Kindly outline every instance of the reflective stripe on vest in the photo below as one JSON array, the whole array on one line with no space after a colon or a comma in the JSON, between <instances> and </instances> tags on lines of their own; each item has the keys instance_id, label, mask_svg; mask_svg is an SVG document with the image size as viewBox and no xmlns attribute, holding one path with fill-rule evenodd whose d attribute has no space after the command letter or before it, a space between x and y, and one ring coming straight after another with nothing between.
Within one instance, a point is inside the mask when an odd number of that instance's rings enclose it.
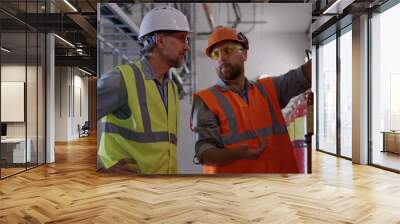
<instances>
[{"instance_id":1,"label":"reflective stripe on vest","mask_svg":"<svg viewBox=\"0 0 400 224\"><path fill-rule=\"evenodd\" d=\"M102 130L107 133L111 133L118 134L125 138L125 139L132 140L138 142L144 143L161 142L169 142L175 145L177 144L177 139L176 135L171 133L165 132L146 132L148 133L135 132L131 130L121 127L118 126L112 123L106 122L104 122L100 125L102 125Z\"/></svg>"},{"instance_id":2,"label":"reflective stripe on vest","mask_svg":"<svg viewBox=\"0 0 400 224\"><path fill-rule=\"evenodd\" d=\"M226 98L216 87L217 86L214 86L210 88L210 91L214 94L217 99L219 103L219 104L224 112L225 115L234 114L234 110L233 109ZM228 122L229 129L231 133L229 134L236 134L238 127L236 120L237 119L228 119L229 124Z\"/></svg>"},{"instance_id":3,"label":"reflective stripe on vest","mask_svg":"<svg viewBox=\"0 0 400 224\"><path fill-rule=\"evenodd\" d=\"M169 142L175 145L177 144L177 138L175 134L167 132L152 132L151 128L150 117L148 110L148 106L146 98L146 92L145 87L144 80L138 67L134 64L130 64L131 68L133 69L133 73L136 81L136 86L140 108L141 115L143 124L144 132L136 132L123 127L120 127L112 123L108 122L102 122L101 124L104 132L109 133L118 134L127 139L135 141L144 143L161 142ZM176 98L174 85L173 87L175 103L176 103Z\"/></svg>"},{"instance_id":4,"label":"reflective stripe on vest","mask_svg":"<svg viewBox=\"0 0 400 224\"><path fill-rule=\"evenodd\" d=\"M279 125L272 125L272 126L265 128L257 129L255 132L247 131L240 133L222 137L222 140L224 144L235 144L246 140L255 139L258 137L256 136L265 137L271 135L279 135L286 134L287 132L285 126Z\"/></svg>"},{"instance_id":5,"label":"reflective stripe on vest","mask_svg":"<svg viewBox=\"0 0 400 224\"><path fill-rule=\"evenodd\" d=\"M277 117L271 102L264 88L261 83L257 82L255 85L262 95L267 103L271 114L272 122L271 126L263 128L258 129L254 131L245 131L238 134L238 129L237 118L231 119L227 119L228 121L229 131L228 135L222 136L222 140L223 144L235 144L247 140L255 139L258 137L265 137L271 135L281 135L287 133L286 125L281 124L277 123ZM229 103L227 98L218 90L216 86L210 88L210 92L212 92L216 98L224 113L226 117L230 114L236 115L233 109Z\"/></svg>"},{"instance_id":6,"label":"reflective stripe on vest","mask_svg":"<svg viewBox=\"0 0 400 224\"><path fill-rule=\"evenodd\" d=\"M150 115L149 114L147 104L146 94L144 80L141 74L141 73L135 64L131 64L131 68L133 69L133 73L136 81L136 85L140 109L143 123L144 133L150 133L151 131Z\"/></svg>"}]
</instances>

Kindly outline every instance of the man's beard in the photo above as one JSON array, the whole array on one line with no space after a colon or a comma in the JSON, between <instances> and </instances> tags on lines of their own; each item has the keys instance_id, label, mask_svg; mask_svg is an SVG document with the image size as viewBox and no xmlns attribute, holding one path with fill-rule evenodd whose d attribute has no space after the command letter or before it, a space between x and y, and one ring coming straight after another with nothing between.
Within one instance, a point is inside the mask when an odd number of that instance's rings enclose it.
<instances>
[{"instance_id":1,"label":"man's beard","mask_svg":"<svg viewBox=\"0 0 400 224\"><path fill-rule=\"evenodd\" d=\"M173 57L166 56L164 57L168 64L172 67L178 68L182 66L183 64L183 59L179 56L173 58Z\"/></svg>"},{"instance_id":2,"label":"man's beard","mask_svg":"<svg viewBox=\"0 0 400 224\"><path fill-rule=\"evenodd\" d=\"M229 81L236 80L243 72L243 67L239 66L229 65L230 71L225 72L224 74L222 71L222 67L221 69L217 69L218 76L223 80L225 81Z\"/></svg>"},{"instance_id":3,"label":"man's beard","mask_svg":"<svg viewBox=\"0 0 400 224\"><path fill-rule=\"evenodd\" d=\"M180 58L178 57L174 59L171 59L173 58L168 59L168 62L171 67L173 67L178 68L182 66L182 63Z\"/></svg>"},{"instance_id":4,"label":"man's beard","mask_svg":"<svg viewBox=\"0 0 400 224\"><path fill-rule=\"evenodd\" d=\"M163 60L165 60L170 67L174 67L177 68L181 67L183 65L183 61L180 56L172 57L171 56L166 54L163 52L161 52L161 57L162 55Z\"/></svg>"}]
</instances>

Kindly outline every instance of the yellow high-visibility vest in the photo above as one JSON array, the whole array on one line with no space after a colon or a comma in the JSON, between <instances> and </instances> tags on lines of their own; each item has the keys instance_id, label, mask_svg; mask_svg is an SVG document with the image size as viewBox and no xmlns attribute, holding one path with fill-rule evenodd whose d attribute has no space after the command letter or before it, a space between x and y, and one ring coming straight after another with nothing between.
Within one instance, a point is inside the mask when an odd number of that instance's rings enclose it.
<instances>
[{"instance_id":1,"label":"yellow high-visibility vest","mask_svg":"<svg viewBox=\"0 0 400 224\"><path fill-rule=\"evenodd\" d=\"M145 79L144 73L140 61L135 61L134 63L126 65L121 65L117 67L122 74L127 91L128 103L132 115L126 119L121 119L110 113L105 116L101 119L101 138L99 144L98 156L105 168L109 168L122 159L129 159L137 162L133 165L144 174L172 174L177 173L177 163L176 156L177 134L179 107L179 100L176 86L172 80L168 80L168 111L166 110L161 96L154 81Z\"/></svg>"}]
</instances>

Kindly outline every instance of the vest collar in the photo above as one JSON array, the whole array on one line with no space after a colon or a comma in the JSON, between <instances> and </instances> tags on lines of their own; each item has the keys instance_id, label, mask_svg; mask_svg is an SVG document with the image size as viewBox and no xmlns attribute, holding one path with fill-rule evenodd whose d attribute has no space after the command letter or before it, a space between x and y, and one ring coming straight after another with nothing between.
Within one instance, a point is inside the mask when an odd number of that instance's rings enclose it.
<instances>
[{"instance_id":1,"label":"vest collar","mask_svg":"<svg viewBox=\"0 0 400 224\"><path fill-rule=\"evenodd\" d=\"M218 79L216 84L224 91L227 91L231 89L229 85L224 82L223 80L219 79ZM248 91L252 85L254 85L255 82L251 80L248 80L246 77L245 79L245 87L243 91Z\"/></svg>"},{"instance_id":2,"label":"vest collar","mask_svg":"<svg viewBox=\"0 0 400 224\"><path fill-rule=\"evenodd\" d=\"M145 79L148 80L156 80L154 73L148 60L146 57L142 57L140 60L144 74ZM167 72L167 74L164 78L164 81L166 81L170 79L170 72Z\"/></svg>"}]
</instances>

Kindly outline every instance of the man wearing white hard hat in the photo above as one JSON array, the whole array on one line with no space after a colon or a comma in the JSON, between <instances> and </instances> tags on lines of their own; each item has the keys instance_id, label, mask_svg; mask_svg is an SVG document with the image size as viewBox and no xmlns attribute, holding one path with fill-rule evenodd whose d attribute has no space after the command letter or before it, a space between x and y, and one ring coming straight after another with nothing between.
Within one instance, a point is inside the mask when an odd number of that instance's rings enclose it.
<instances>
[{"instance_id":1,"label":"man wearing white hard hat","mask_svg":"<svg viewBox=\"0 0 400 224\"><path fill-rule=\"evenodd\" d=\"M164 6L152 9L144 17L141 23L138 38L142 46L141 53L141 59L129 64L120 65L103 75L98 81L98 98L97 115L100 120L102 134L100 138L98 156L105 170L118 173L167 174L173 174L177 172L176 148L177 143L179 104L179 98L176 86L168 76L168 72L171 67L181 67L184 62L184 55L189 49L187 38L190 31L188 20L184 14L175 8Z\"/></svg>"}]
</instances>

